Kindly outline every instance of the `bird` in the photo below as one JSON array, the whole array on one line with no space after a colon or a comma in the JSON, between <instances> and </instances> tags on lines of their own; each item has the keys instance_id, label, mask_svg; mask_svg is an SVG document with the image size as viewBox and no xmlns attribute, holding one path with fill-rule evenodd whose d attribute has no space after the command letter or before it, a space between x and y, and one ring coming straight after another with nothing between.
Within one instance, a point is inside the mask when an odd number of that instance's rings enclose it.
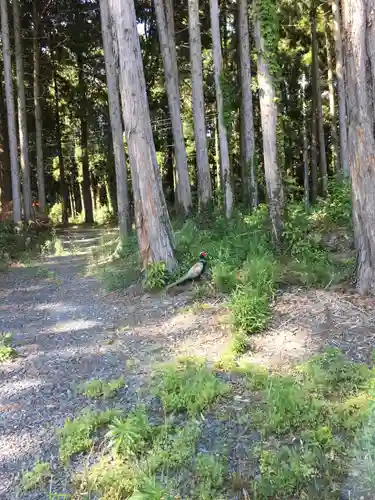
<instances>
[{"instance_id":1,"label":"bird","mask_svg":"<svg viewBox=\"0 0 375 500\"><path fill-rule=\"evenodd\" d=\"M204 272L206 268L207 263L206 259L208 254L204 251L202 251L199 256L199 261L194 264L189 270L189 271L176 281L168 285L165 290L167 290L177 285L184 283L188 281L193 281L200 278Z\"/></svg>"}]
</instances>

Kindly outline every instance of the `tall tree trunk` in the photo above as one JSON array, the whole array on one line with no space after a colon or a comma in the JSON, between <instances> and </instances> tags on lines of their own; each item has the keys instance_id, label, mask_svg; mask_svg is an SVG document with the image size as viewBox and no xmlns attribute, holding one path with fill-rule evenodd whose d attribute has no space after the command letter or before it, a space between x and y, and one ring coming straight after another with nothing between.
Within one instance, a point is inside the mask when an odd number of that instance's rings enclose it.
<instances>
[{"instance_id":1,"label":"tall tree trunk","mask_svg":"<svg viewBox=\"0 0 375 500\"><path fill-rule=\"evenodd\" d=\"M255 13L254 26L254 34L255 42L258 54L258 84L260 92L260 104L261 120L263 140L263 150L265 174L269 210L272 229L272 235L276 248L280 247L283 228L283 214L284 202L283 189L281 175L277 160L277 118L278 110L276 100L276 94L272 76L265 57L265 45L261 30L261 25L259 17ZM256 11L255 1L254 4Z\"/></svg>"},{"instance_id":2,"label":"tall tree trunk","mask_svg":"<svg viewBox=\"0 0 375 500\"><path fill-rule=\"evenodd\" d=\"M304 194L305 208L307 212L310 207L309 182L309 169L308 146L308 136L307 119L306 90L307 81L305 73L303 73L302 77L300 94L302 103L303 127L303 154L304 176Z\"/></svg>"},{"instance_id":3,"label":"tall tree trunk","mask_svg":"<svg viewBox=\"0 0 375 500\"><path fill-rule=\"evenodd\" d=\"M248 10L248 0L239 0L238 4L239 8L239 49L241 76L242 106L241 111L242 125L241 135L243 138L243 147L242 174L243 198L245 203L250 205L255 209L258 204L258 192L255 174L254 160L255 148L252 95L251 86L251 65L249 41Z\"/></svg>"},{"instance_id":4,"label":"tall tree trunk","mask_svg":"<svg viewBox=\"0 0 375 500\"><path fill-rule=\"evenodd\" d=\"M316 203L318 194L318 125L317 108L316 89L315 91L316 80L314 74L314 65L312 65L311 70L312 96L311 119L312 117L311 126L311 184L312 182L311 191L311 201L314 205Z\"/></svg>"},{"instance_id":5,"label":"tall tree trunk","mask_svg":"<svg viewBox=\"0 0 375 500\"><path fill-rule=\"evenodd\" d=\"M345 87L344 62L343 53L341 29L340 0L331 0L331 5L334 18L333 29L334 40L335 42L336 76L338 91L339 119L340 151L340 162L344 176L349 176L348 128L347 119Z\"/></svg>"},{"instance_id":6,"label":"tall tree trunk","mask_svg":"<svg viewBox=\"0 0 375 500\"><path fill-rule=\"evenodd\" d=\"M222 60L219 19L219 11L218 0L210 0L211 23L212 37L213 55L216 97L217 107L220 154L221 174L223 181L224 207L226 217L229 218L232 216L233 206L233 195L231 181L227 129L224 120L224 111L223 96L221 86Z\"/></svg>"},{"instance_id":7,"label":"tall tree trunk","mask_svg":"<svg viewBox=\"0 0 375 500\"><path fill-rule=\"evenodd\" d=\"M330 29L329 18L327 18L325 26L325 36L327 56L328 76L329 102L329 108L331 123L332 158L333 170L337 176L339 168L339 144L337 130L337 120L335 102L335 94L333 80L333 65L331 49L331 38Z\"/></svg>"},{"instance_id":8,"label":"tall tree trunk","mask_svg":"<svg viewBox=\"0 0 375 500\"><path fill-rule=\"evenodd\" d=\"M108 90L108 99L112 141L115 162L118 216L120 236L122 241L126 238L130 229L129 212L128 186L126 162L123 137L123 130L121 118L121 111L116 64L114 56L114 42L112 36L112 21L110 18L108 8L108 0L101 0L100 5L102 32L105 60Z\"/></svg>"},{"instance_id":9,"label":"tall tree trunk","mask_svg":"<svg viewBox=\"0 0 375 500\"><path fill-rule=\"evenodd\" d=\"M194 116L194 131L196 147L196 156L198 180L198 194L200 206L202 209L212 201L212 190L207 145L207 138L204 109L203 77L202 72L202 52L199 13L199 0L188 0L189 30L190 52L192 83L193 114Z\"/></svg>"},{"instance_id":10,"label":"tall tree trunk","mask_svg":"<svg viewBox=\"0 0 375 500\"><path fill-rule=\"evenodd\" d=\"M0 135L1 139L0 150L0 167L1 179L0 183L1 189L1 196L0 201L2 209L12 201L12 192L11 173L9 155L9 144L7 124L7 116L6 105L4 99L4 93L2 83L0 83Z\"/></svg>"},{"instance_id":11,"label":"tall tree trunk","mask_svg":"<svg viewBox=\"0 0 375 500\"><path fill-rule=\"evenodd\" d=\"M148 263L164 261L168 270L173 270L176 265L173 249L171 225L161 187L161 183L152 133L140 44L137 28L137 23L134 0L109 0L110 14L116 26L119 58L120 83L123 118L130 162L132 173L132 180L135 204L135 217L141 261L144 268Z\"/></svg>"},{"instance_id":12,"label":"tall tree trunk","mask_svg":"<svg viewBox=\"0 0 375 500\"><path fill-rule=\"evenodd\" d=\"M42 136L43 132L42 119L42 110L40 88L40 59L39 24L39 14L38 10L39 4L38 0L33 0L33 43L34 65L34 73L33 77L34 91L35 126L36 154L37 179L39 208L42 213L44 213L46 209L46 202L45 187L44 170L43 147L43 140Z\"/></svg>"},{"instance_id":13,"label":"tall tree trunk","mask_svg":"<svg viewBox=\"0 0 375 500\"><path fill-rule=\"evenodd\" d=\"M60 115L59 104L59 90L57 78L57 66L60 60L59 55L59 47L55 47L56 57L52 55L53 74L55 101L55 116L56 138L56 143L59 161L60 187L60 192L62 208L62 224L68 224L69 196L68 188L65 176L65 168L62 148Z\"/></svg>"},{"instance_id":14,"label":"tall tree trunk","mask_svg":"<svg viewBox=\"0 0 375 500\"><path fill-rule=\"evenodd\" d=\"M322 196L326 196L328 191L328 181L327 164L325 144L322 105L321 91L320 74L318 54L318 42L317 38L316 15L317 14L315 5L311 10L311 20L312 42L312 63L314 71L313 72L313 91L315 94L317 110L317 125L319 144L319 156L320 160L319 164L320 170L320 183Z\"/></svg>"},{"instance_id":15,"label":"tall tree trunk","mask_svg":"<svg viewBox=\"0 0 375 500\"><path fill-rule=\"evenodd\" d=\"M83 57L81 52L77 52L78 77L78 81L80 96L80 123L81 131L80 140L82 159L82 164L83 184L82 182L85 217L85 223L94 223L93 212L93 204L90 191L90 174L89 167L88 144L88 126L87 107L86 88L84 76Z\"/></svg>"},{"instance_id":16,"label":"tall tree trunk","mask_svg":"<svg viewBox=\"0 0 375 500\"><path fill-rule=\"evenodd\" d=\"M375 5L373 0L345 0L343 9L344 45L346 68L346 89L348 120L349 127L348 135L351 139L349 143L349 161L353 198L353 214L357 255L357 286L360 294L374 293L375 289L375 178L374 174L375 162L375 102L374 98L375 82L375 53L374 46L375 36L374 11Z\"/></svg>"},{"instance_id":17,"label":"tall tree trunk","mask_svg":"<svg viewBox=\"0 0 375 500\"><path fill-rule=\"evenodd\" d=\"M8 131L10 158L12 185L13 215L13 219L16 224L20 224L22 217L20 178L18 156L17 134L15 112L12 77L11 56L10 42L9 33L8 4L7 0L0 0L1 14L1 24L3 49L4 67L5 90L8 120Z\"/></svg>"},{"instance_id":18,"label":"tall tree trunk","mask_svg":"<svg viewBox=\"0 0 375 500\"><path fill-rule=\"evenodd\" d=\"M30 170L28 147L27 118L24 75L23 52L21 36L20 15L20 9L19 0L13 0L12 4L13 8L14 33L15 43L15 52L17 83L18 107L19 136L20 144L20 153L22 176L22 186L24 209L24 218L27 223L32 218L33 214Z\"/></svg>"},{"instance_id":19,"label":"tall tree trunk","mask_svg":"<svg viewBox=\"0 0 375 500\"><path fill-rule=\"evenodd\" d=\"M165 80L166 82L168 102L172 125L173 138L175 146L176 167L178 175L177 178L177 197L178 203L184 214L187 215L191 209L192 201L189 179L187 158L180 109L180 102L179 81L177 65L177 57L174 39L174 22L171 26L171 19L173 23L173 8L170 0L166 0L166 8L164 8L163 0L154 0L160 46L163 59Z\"/></svg>"}]
</instances>

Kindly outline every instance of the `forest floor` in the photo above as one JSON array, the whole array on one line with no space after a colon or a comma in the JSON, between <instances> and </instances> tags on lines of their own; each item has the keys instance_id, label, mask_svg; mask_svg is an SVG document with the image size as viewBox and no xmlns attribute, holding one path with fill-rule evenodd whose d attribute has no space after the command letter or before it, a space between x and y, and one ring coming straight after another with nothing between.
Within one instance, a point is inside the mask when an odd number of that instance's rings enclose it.
<instances>
[{"instance_id":1,"label":"forest floor","mask_svg":"<svg viewBox=\"0 0 375 500\"><path fill-rule=\"evenodd\" d=\"M61 231L63 252L26 265L13 266L8 272L0 274L0 332L11 334L15 357L8 361L0 359L0 496L1 500L60 498L130 498L134 489L144 494L133 498L236 499L375 498L375 451L369 445L375 424L368 409L375 337L375 301L337 290L314 290L290 289L278 294L273 305L273 320L267 332L252 337L251 350L234 363L227 356L230 333L227 320L228 310L222 297L199 301L188 291L174 296L141 293L135 286L120 292L105 293L96 279L85 274L88 257L103 233L100 229ZM126 412L133 410L140 403L145 404L151 427L139 415L133 413L134 435L128 430L117 443L117 450L129 458L119 466L114 457L109 460L103 447L102 429L112 425L112 440L116 448L116 430L115 409ZM129 460L135 456L143 480L129 472ZM186 360L182 356L203 356L211 368ZM153 477L172 492L172 497L162 496ZM310 356L324 352L327 347L341 348L346 358L332 350L315 358ZM100 457L108 461L95 471L90 469ZM173 363L163 371L159 364L166 361ZM86 385L92 378L100 382ZM144 476L146 463L149 477Z\"/></svg>"}]
</instances>

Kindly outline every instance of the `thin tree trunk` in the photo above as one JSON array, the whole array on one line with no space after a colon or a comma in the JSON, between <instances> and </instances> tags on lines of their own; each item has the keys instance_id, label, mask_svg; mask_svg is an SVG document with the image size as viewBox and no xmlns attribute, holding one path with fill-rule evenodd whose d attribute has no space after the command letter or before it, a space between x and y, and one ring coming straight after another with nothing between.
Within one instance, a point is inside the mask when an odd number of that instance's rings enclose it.
<instances>
[{"instance_id":1,"label":"thin tree trunk","mask_svg":"<svg viewBox=\"0 0 375 500\"><path fill-rule=\"evenodd\" d=\"M198 180L198 196L201 209L208 205L212 200L212 193L211 178L208 158L207 141L204 107L203 79L202 70L202 52L199 13L199 0L188 0L189 26L190 52L192 83L192 91L195 141L196 145L196 156Z\"/></svg>"},{"instance_id":2,"label":"thin tree trunk","mask_svg":"<svg viewBox=\"0 0 375 500\"><path fill-rule=\"evenodd\" d=\"M249 39L248 12L248 0L239 0L238 4L239 8L239 49L241 76L242 106L241 110L242 116L243 131L240 132L243 137L243 147L242 178L244 198L244 202L251 205L255 209L258 204L258 192L255 174L254 160L255 150L254 128L253 115L253 104L251 86L251 65Z\"/></svg>"},{"instance_id":3,"label":"thin tree trunk","mask_svg":"<svg viewBox=\"0 0 375 500\"><path fill-rule=\"evenodd\" d=\"M317 117L317 122L319 145L320 163L319 161L320 171L320 176L321 192L322 196L326 196L328 191L328 181L327 164L325 144L322 105L321 92L320 73L318 55L318 47L316 23L316 8L312 6L311 15L312 47L312 63L314 68L313 77L315 80L315 85L314 87L316 95Z\"/></svg>"},{"instance_id":4,"label":"thin tree trunk","mask_svg":"<svg viewBox=\"0 0 375 500\"><path fill-rule=\"evenodd\" d=\"M340 148L340 158L342 171L345 176L349 176L348 141L348 129L347 120L345 88L344 66L341 29L340 0L331 0L331 5L334 18L333 31L335 44L336 64L336 75L338 90L339 120Z\"/></svg>"},{"instance_id":5,"label":"thin tree trunk","mask_svg":"<svg viewBox=\"0 0 375 500\"><path fill-rule=\"evenodd\" d=\"M32 205L31 179L30 174L30 169L28 147L27 116L25 92L23 56L23 52L21 36L20 15L20 9L19 0L13 0L12 4L13 8L14 33L15 45L15 52L17 83L18 107L19 136L20 144L20 153L22 176L22 186L24 209L24 217L26 222L32 219L33 210Z\"/></svg>"},{"instance_id":6,"label":"thin tree trunk","mask_svg":"<svg viewBox=\"0 0 375 500\"><path fill-rule=\"evenodd\" d=\"M372 66L375 58L375 53L373 44L375 39L374 10L375 6L373 0L345 0L343 14L345 60L346 64L346 89L348 120L349 127L348 135L351 139L349 145L349 161L353 199L353 214L357 255L357 288L361 294L375 293L375 178L374 174L375 164L375 140L374 136L375 122L375 102L374 98L375 82L375 70Z\"/></svg>"},{"instance_id":7,"label":"thin tree trunk","mask_svg":"<svg viewBox=\"0 0 375 500\"><path fill-rule=\"evenodd\" d=\"M311 184L312 182L311 191L311 200L312 204L316 204L318 193L318 145L317 108L316 89L315 66L312 64L311 71L312 95L312 104L311 113L312 111L311 119L312 117L311 124Z\"/></svg>"},{"instance_id":8,"label":"thin tree trunk","mask_svg":"<svg viewBox=\"0 0 375 500\"><path fill-rule=\"evenodd\" d=\"M108 100L113 148L115 163L117 198L117 203L119 226L121 240L125 240L130 229L129 212L128 185L126 162L123 137L123 130L121 118L121 111L116 64L113 49L114 44L112 36L112 21L110 18L108 8L108 0L101 0L100 5L102 32L105 60L108 90Z\"/></svg>"},{"instance_id":9,"label":"thin tree trunk","mask_svg":"<svg viewBox=\"0 0 375 500\"><path fill-rule=\"evenodd\" d=\"M0 83L0 133L2 141L0 148L0 159L1 181L0 183L1 187L1 197L0 201L3 210L12 200L12 190L11 173L9 155L9 144L7 122L7 116L6 105L4 99L4 93L2 83Z\"/></svg>"},{"instance_id":10,"label":"thin tree trunk","mask_svg":"<svg viewBox=\"0 0 375 500\"><path fill-rule=\"evenodd\" d=\"M39 208L42 213L44 213L46 209L46 202L45 187L44 170L43 147L43 140L42 136L43 132L42 119L42 110L40 90L40 56L39 25L38 0L33 0L33 43L34 65L34 73L33 77L34 91L35 126L36 154L37 181L38 187L38 194Z\"/></svg>"},{"instance_id":11,"label":"thin tree trunk","mask_svg":"<svg viewBox=\"0 0 375 500\"><path fill-rule=\"evenodd\" d=\"M329 109L331 121L331 130L332 152L332 158L333 170L337 176L340 164L339 159L339 144L337 130L337 120L335 102L335 94L333 80L333 65L331 49L330 29L329 22L329 18L327 18L325 28L325 36L327 56L328 76L329 102Z\"/></svg>"},{"instance_id":12,"label":"thin tree trunk","mask_svg":"<svg viewBox=\"0 0 375 500\"><path fill-rule=\"evenodd\" d=\"M223 181L224 207L226 217L229 218L232 216L233 206L233 195L231 181L227 129L224 120L224 111L223 96L221 88L221 75L223 67L220 38L219 11L218 0L210 0L211 23L212 37L213 53L214 71L218 120L220 155L221 172Z\"/></svg>"},{"instance_id":13,"label":"thin tree trunk","mask_svg":"<svg viewBox=\"0 0 375 500\"><path fill-rule=\"evenodd\" d=\"M8 7L8 0L0 0L1 12L1 18L2 38L4 65L5 89L6 100L8 120L8 131L10 158L12 185L13 215L13 219L16 224L20 224L22 217L20 178L18 156L17 134L15 112L12 77L11 54L9 32Z\"/></svg>"},{"instance_id":14,"label":"thin tree trunk","mask_svg":"<svg viewBox=\"0 0 375 500\"><path fill-rule=\"evenodd\" d=\"M168 7L164 8L163 0L154 0L157 22L160 46L163 59L165 80L166 82L168 102L172 125L173 138L175 146L176 167L178 175L177 178L177 197L178 203L184 214L187 215L191 209L192 204L192 200L189 179L187 158L180 109L180 102L179 81L177 65L177 56L175 47L173 27L173 8L169 0L165 0Z\"/></svg>"},{"instance_id":15,"label":"thin tree trunk","mask_svg":"<svg viewBox=\"0 0 375 500\"><path fill-rule=\"evenodd\" d=\"M110 14L116 26L119 58L120 83L123 118L130 162L134 195L136 224L141 262L144 268L148 263L164 261L168 270L173 270L176 265L173 249L172 232L170 221L161 188L161 184L152 132L139 37L137 31L137 23L134 0L109 0Z\"/></svg>"},{"instance_id":16,"label":"thin tree trunk","mask_svg":"<svg viewBox=\"0 0 375 500\"><path fill-rule=\"evenodd\" d=\"M307 212L310 208L309 181L309 169L308 146L308 139L307 116L306 94L305 90L307 82L306 76L304 73L302 77L301 88L301 92L300 92L302 104L303 126L303 154L304 176L304 194L305 208Z\"/></svg>"},{"instance_id":17,"label":"thin tree trunk","mask_svg":"<svg viewBox=\"0 0 375 500\"><path fill-rule=\"evenodd\" d=\"M90 174L89 167L88 144L88 124L87 111L86 88L84 77L83 58L82 54L78 51L77 56L78 74L80 98L80 123L81 131L80 140L82 159L82 170L83 184L82 182L85 215L85 222L90 224L94 222L93 213L93 204L90 191Z\"/></svg>"},{"instance_id":18,"label":"thin tree trunk","mask_svg":"<svg viewBox=\"0 0 375 500\"><path fill-rule=\"evenodd\" d=\"M68 224L68 220L69 198L68 188L65 177L65 169L63 153L62 149L61 132L60 114L59 105L59 89L57 79L57 65L59 62L58 52L59 48L56 48L56 60L52 56L53 66L53 78L54 82L55 104L55 115L56 137L56 144L58 153L59 163L60 185L60 192L62 207L62 224L64 225Z\"/></svg>"},{"instance_id":19,"label":"thin tree trunk","mask_svg":"<svg viewBox=\"0 0 375 500\"><path fill-rule=\"evenodd\" d=\"M266 183L272 235L276 247L280 248L283 228L283 212L284 204L283 189L281 175L277 160L277 116L278 112L276 100L276 94L273 82L273 79L264 56L265 46L261 31L261 26L259 17L255 15L254 26L254 35L258 56L258 83L260 91L260 104L261 120L263 140L263 151Z\"/></svg>"}]
</instances>

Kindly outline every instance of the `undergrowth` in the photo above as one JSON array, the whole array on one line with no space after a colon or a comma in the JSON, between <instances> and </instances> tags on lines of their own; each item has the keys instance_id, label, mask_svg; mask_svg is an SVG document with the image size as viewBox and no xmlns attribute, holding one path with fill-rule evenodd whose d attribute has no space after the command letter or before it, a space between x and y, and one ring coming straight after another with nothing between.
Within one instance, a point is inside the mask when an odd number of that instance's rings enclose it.
<instances>
[{"instance_id":1,"label":"undergrowth","mask_svg":"<svg viewBox=\"0 0 375 500\"><path fill-rule=\"evenodd\" d=\"M179 264L178 270L172 275L167 275L163 262L151 265L141 273L138 261L137 243L134 235L122 246L114 239L107 236L93 254L93 268L108 290L124 288L137 281L149 289L161 289L168 283L183 275L198 258L201 251L206 250L208 257L208 270L215 293L224 294L228 297L233 332L232 351L238 355L247 349L249 335L265 329L271 317L270 301L278 288L293 285L322 287L337 283L349 276L354 264L352 253L349 248L351 236L351 212L350 189L348 185L332 183L330 187L330 196L320 202L307 214L302 203L294 203L288 206L284 235L284 249L281 255L275 255L270 238L266 206L260 206L253 215L236 214L229 222L221 214L214 214L209 217L189 219L175 230L176 254ZM332 235L339 235L334 240L335 248L332 252ZM201 285L202 294L207 293L207 285Z\"/></svg>"},{"instance_id":2,"label":"undergrowth","mask_svg":"<svg viewBox=\"0 0 375 500\"><path fill-rule=\"evenodd\" d=\"M279 499L338 499L346 487L350 489L350 498L361 498L372 492L375 483L374 406L374 367L348 361L339 349L330 348L290 370L288 374L273 372L256 365L235 362L212 370L199 359L189 358L158 366L148 388L159 400L161 408L148 404L139 404L126 412L114 409L102 412L87 410L75 419L67 420L60 432L60 457L63 465L76 453L86 453L87 465L72 479L76 497L110 499L162 499L183 498L200 499L253 498L258 500ZM23 484L40 488L50 474L48 464L43 464L24 475ZM241 448L243 437L255 430L259 432L261 439L252 439L237 457L236 450ZM241 411L225 412L224 408L234 408L238 400L244 401ZM214 423L217 430L212 434Z\"/></svg>"}]
</instances>

